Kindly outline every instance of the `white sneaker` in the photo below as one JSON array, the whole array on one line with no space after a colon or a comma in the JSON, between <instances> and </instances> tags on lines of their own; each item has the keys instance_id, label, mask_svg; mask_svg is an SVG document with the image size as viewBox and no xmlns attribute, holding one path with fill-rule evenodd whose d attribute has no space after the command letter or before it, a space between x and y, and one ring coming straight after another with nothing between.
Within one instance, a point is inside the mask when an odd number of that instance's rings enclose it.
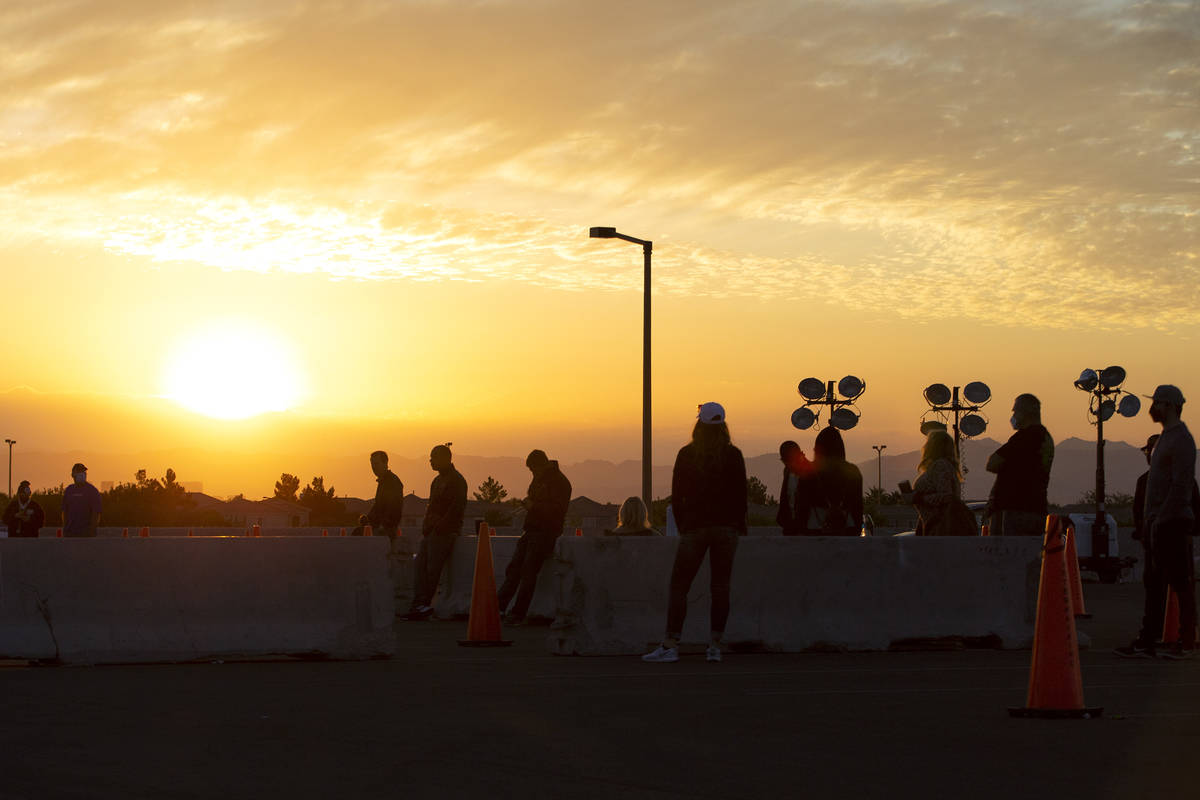
<instances>
[{"instance_id":1,"label":"white sneaker","mask_svg":"<svg viewBox=\"0 0 1200 800\"><path fill-rule=\"evenodd\" d=\"M646 662L677 662L679 657L677 648L667 648L661 645L653 651L642 656L642 660Z\"/></svg>"},{"instance_id":2,"label":"white sneaker","mask_svg":"<svg viewBox=\"0 0 1200 800\"><path fill-rule=\"evenodd\" d=\"M719 647L715 645L710 645L706 651L706 660L710 662L720 662L722 659L722 653Z\"/></svg>"}]
</instances>

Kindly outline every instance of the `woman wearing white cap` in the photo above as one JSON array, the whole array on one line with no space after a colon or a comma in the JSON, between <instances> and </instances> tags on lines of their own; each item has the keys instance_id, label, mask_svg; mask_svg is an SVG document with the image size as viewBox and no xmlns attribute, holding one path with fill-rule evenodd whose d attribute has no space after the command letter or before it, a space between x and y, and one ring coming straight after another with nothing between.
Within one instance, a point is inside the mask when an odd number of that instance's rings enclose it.
<instances>
[{"instance_id":1,"label":"woman wearing white cap","mask_svg":"<svg viewBox=\"0 0 1200 800\"><path fill-rule=\"evenodd\" d=\"M666 635L660 646L642 657L647 662L673 662L678 660L678 644L687 610L687 594L707 552L710 560L710 621L711 639L706 656L709 661L721 661L720 644L728 618L732 567L738 536L746 533L747 496L745 463L741 451L732 444L721 404L710 402L700 406L698 420L692 432L692 441L680 450L675 463L672 482L672 503L680 535L670 582Z\"/></svg>"}]
</instances>

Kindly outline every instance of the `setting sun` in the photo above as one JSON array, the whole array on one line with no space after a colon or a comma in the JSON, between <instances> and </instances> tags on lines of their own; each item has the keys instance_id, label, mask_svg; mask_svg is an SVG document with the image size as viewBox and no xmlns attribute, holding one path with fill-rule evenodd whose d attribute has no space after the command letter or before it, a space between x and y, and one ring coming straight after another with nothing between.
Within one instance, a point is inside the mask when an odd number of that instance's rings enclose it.
<instances>
[{"instance_id":1,"label":"setting sun","mask_svg":"<svg viewBox=\"0 0 1200 800\"><path fill-rule=\"evenodd\" d=\"M167 396L184 407L207 416L223 419L243 419L267 412L288 410L296 405L302 393L302 371L288 345L277 335L254 324L240 321L210 324L194 332L170 351L164 373L164 385Z\"/></svg>"}]
</instances>

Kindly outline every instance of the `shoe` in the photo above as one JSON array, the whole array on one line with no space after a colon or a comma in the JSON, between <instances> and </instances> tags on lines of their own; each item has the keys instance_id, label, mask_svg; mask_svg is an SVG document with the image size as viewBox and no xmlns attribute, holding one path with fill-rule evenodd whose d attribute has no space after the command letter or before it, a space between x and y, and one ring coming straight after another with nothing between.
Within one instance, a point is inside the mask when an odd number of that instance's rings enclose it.
<instances>
[{"instance_id":1,"label":"shoe","mask_svg":"<svg viewBox=\"0 0 1200 800\"><path fill-rule=\"evenodd\" d=\"M409 611L402 619L409 621L421 621L429 619L432 615L433 611L433 606L420 606Z\"/></svg>"},{"instance_id":2,"label":"shoe","mask_svg":"<svg viewBox=\"0 0 1200 800\"><path fill-rule=\"evenodd\" d=\"M709 662L720 662L722 659L722 653L719 647L720 646L712 645L706 649L706 660Z\"/></svg>"},{"instance_id":3,"label":"shoe","mask_svg":"<svg viewBox=\"0 0 1200 800\"><path fill-rule=\"evenodd\" d=\"M1149 646L1138 640L1134 640L1131 644L1127 646L1114 648L1113 652L1117 655L1126 658L1137 658L1154 659L1156 656L1156 652L1153 646Z\"/></svg>"},{"instance_id":4,"label":"shoe","mask_svg":"<svg viewBox=\"0 0 1200 800\"><path fill-rule=\"evenodd\" d=\"M1185 647L1177 643L1168 650L1161 653L1161 657L1172 660L1189 660L1193 658L1194 654L1194 649Z\"/></svg>"},{"instance_id":5,"label":"shoe","mask_svg":"<svg viewBox=\"0 0 1200 800\"><path fill-rule=\"evenodd\" d=\"M653 651L642 656L642 660L646 662L663 662L661 663L676 662L679 660L678 650L676 647L668 648L661 645Z\"/></svg>"}]
</instances>

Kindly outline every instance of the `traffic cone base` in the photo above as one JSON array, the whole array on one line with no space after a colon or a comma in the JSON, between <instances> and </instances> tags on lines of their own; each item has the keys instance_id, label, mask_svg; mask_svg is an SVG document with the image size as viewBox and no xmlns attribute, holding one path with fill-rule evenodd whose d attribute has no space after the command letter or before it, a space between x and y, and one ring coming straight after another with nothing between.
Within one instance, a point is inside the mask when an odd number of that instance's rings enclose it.
<instances>
[{"instance_id":1,"label":"traffic cone base","mask_svg":"<svg viewBox=\"0 0 1200 800\"><path fill-rule=\"evenodd\" d=\"M477 547L467 639L458 641L459 646L474 647L495 647L510 646L513 641L501 639L501 624L490 543L489 526L483 524L477 537Z\"/></svg>"},{"instance_id":2,"label":"traffic cone base","mask_svg":"<svg viewBox=\"0 0 1200 800\"><path fill-rule=\"evenodd\" d=\"M1101 717L1103 708L1084 706L1070 579L1066 562L1068 545L1060 516L1047 516L1043 550L1032 658L1026 707L1008 709L1009 716L1018 718L1087 719Z\"/></svg>"}]
</instances>

